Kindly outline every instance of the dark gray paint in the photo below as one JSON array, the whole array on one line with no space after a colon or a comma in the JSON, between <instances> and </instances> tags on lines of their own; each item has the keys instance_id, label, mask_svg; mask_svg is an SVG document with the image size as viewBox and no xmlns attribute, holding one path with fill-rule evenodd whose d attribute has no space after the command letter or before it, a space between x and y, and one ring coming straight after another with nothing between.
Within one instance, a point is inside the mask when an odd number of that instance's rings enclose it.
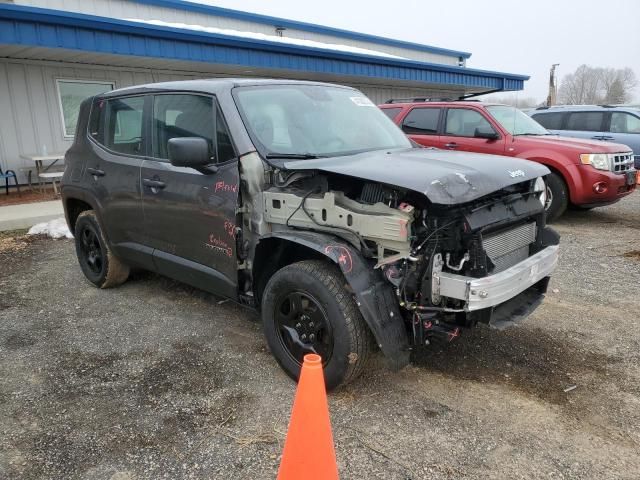
<instances>
[{"instance_id":1,"label":"dark gray paint","mask_svg":"<svg viewBox=\"0 0 640 480\"><path fill-rule=\"evenodd\" d=\"M423 193L433 203L449 205L466 203L511 185L549 174L548 168L538 163L502 156L416 148L418 149L367 152L351 156L285 162L285 168L293 170L320 170L383 183Z\"/></svg>"}]
</instances>

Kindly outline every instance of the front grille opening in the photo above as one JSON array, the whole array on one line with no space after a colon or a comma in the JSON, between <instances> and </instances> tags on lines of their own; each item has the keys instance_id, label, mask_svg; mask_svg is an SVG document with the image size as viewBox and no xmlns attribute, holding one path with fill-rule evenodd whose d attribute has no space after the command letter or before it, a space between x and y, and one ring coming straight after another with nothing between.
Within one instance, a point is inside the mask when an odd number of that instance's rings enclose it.
<instances>
[{"instance_id":1,"label":"front grille opening","mask_svg":"<svg viewBox=\"0 0 640 480\"><path fill-rule=\"evenodd\" d=\"M537 226L535 222L529 223L510 228L497 232L486 235L483 239L483 247L489 258L495 267L492 273L498 273L528 258L531 244L535 242L537 234Z\"/></svg>"}]
</instances>

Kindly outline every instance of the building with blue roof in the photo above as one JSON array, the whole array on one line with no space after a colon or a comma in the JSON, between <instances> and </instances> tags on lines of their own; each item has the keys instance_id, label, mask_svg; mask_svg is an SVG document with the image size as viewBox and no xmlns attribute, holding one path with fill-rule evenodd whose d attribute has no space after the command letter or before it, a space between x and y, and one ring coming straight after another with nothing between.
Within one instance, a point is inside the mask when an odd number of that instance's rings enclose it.
<instances>
[{"instance_id":1,"label":"building with blue roof","mask_svg":"<svg viewBox=\"0 0 640 480\"><path fill-rule=\"evenodd\" d=\"M529 76L466 68L469 53L307 23L178 0L86 0L75 2L63 0L0 0L0 112L0 166L16 170L23 181L32 165L28 157L36 154L64 152L70 145L75 131L78 105L86 97L112 89L151 82L224 76L245 76L315 80L351 85L361 90L378 104L390 98L425 97L455 98L484 92L521 90Z\"/></svg>"}]
</instances>

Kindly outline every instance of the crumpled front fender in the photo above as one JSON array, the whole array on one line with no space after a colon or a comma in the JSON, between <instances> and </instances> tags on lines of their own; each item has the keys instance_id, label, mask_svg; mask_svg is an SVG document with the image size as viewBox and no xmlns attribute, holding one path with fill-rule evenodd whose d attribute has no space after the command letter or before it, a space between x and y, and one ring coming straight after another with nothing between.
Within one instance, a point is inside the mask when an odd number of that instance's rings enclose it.
<instances>
[{"instance_id":1,"label":"crumpled front fender","mask_svg":"<svg viewBox=\"0 0 640 480\"><path fill-rule=\"evenodd\" d=\"M383 278L380 270L374 270L372 263L367 261L355 247L332 235L314 232L300 231L293 232L281 231L265 235L260 239L273 238L280 238L306 247L321 253L339 266L355 296L357 304L364 319L371 330L379 346L386 358L389 367L396 370L406 366L409 362L410 350L408 337L396 297L391 286Z\"/></svg>"}]
</instances>

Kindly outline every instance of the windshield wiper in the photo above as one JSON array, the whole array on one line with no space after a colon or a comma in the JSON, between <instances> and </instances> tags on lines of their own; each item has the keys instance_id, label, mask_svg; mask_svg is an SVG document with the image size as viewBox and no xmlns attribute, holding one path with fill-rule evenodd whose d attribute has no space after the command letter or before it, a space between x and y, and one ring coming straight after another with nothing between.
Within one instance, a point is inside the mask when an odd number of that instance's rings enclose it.
<instances>
[{"instance_id":1,"label":"windshield wiper","mask_svg":"<svg viewBox=\"0 0 640 480\"><path fill-rule=\"evenodd\" d=\"M265 155L267 159L300 159L300 160L321 158L321 156L308 153L269 153Z\"/></svg>"}]
</instances>

